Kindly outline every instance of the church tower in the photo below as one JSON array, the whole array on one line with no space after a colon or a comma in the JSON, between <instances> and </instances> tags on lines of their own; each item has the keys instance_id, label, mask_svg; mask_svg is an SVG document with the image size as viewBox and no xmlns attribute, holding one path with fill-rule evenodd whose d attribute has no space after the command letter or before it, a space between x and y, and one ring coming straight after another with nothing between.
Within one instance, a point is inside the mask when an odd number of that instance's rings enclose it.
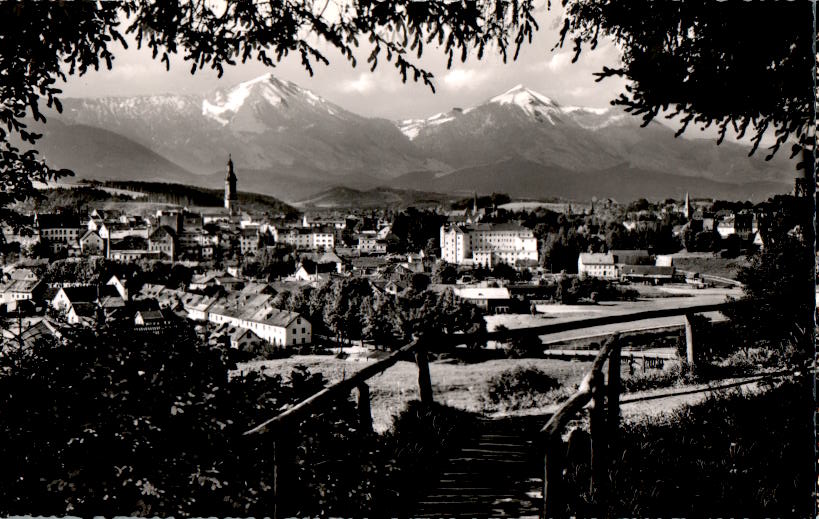
<instances>
[{"instance_id":1,"label":"church tower","mask_svg":"<svg viewBox=\"0 0 819 519\"><path fill-rule=\"evenodd\" d=\"M227 165L227 174L225 180L225 184L224 207L229 211L231 215L238 213L238 200L236 184L237 186L237 178L234 172L232 158L229 154L229 159Z\"/></svg>"}]
</instances>

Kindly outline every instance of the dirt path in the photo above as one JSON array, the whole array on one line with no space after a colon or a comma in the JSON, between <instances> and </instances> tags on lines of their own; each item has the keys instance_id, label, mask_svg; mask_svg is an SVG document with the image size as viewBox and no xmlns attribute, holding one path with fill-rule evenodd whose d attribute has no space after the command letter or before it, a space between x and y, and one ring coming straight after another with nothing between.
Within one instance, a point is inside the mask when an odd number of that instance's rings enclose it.
<instances>
[{"instance_id":1,"label":"dirt path","mask_svg":"<svg viewBox=\"0 0 819 519\"><path fill-rule=\"evenodd\" d=\"M724 391L733 391L737 390L753 392L762 391L760 380L781 377L785 374L757 374L751 376L722 379L708 383L627 393L621 396L621 415L624 420L634 420L669 413L682 406L696 404L705 400L711 395ZM542 415L546 417L552 414L559 408L561 404L556 404L547 407L495 413L489 416L496 418L507 416L527 416Z\"/></svg>"}]
</instances>

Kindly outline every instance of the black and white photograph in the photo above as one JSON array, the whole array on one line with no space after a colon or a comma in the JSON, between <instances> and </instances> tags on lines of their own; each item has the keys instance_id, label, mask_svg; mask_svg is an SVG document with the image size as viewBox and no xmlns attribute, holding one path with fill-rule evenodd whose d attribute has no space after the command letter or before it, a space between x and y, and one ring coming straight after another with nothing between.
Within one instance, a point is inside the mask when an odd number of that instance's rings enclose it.
<instances>
[{"instance_id":1,"label":"black and white photograph","mask_svg":"<svg viewBox=\"0 0 819 519\"><path fill-rule=\"evenodd\" d=\"M172 0L0 1L0 517L301 518L818 518L816 404L817 265L816 212L817 5L815 0Z\"/></svg>"}]
</instances>

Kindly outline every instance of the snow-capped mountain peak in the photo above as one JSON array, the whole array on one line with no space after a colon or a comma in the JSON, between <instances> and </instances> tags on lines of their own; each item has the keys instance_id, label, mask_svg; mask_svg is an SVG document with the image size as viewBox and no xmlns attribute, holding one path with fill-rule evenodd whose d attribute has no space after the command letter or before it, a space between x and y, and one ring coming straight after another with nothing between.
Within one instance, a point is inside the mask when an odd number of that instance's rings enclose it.
<instances>
[{"instance_id":1,"label":"snow-capped mountain peak","mask_svg":"<svg viewBox=\"0 0 819 519\"><path fill-rule=\"evenodd\" d=\"M227 125L232 117L249 101L261 101L273 106L280 106L282 102L295 96L301 98L307 103L314 106L326 103L323 99L308 90L302 88L288 81L277 78L270 72L256 78L238 84L228 89L217 91L211 100L205 99L202 103L202 115L217 121L223 125Z\"/></svg>"},{"instance_id":2,"label":"snow-capped mountain peak","mask_svg":"<svg viewBox=\"0 0 819 519\"><path fill-rule=\"evenodd\" d=\"M541 116L552 124L556 124L552 116L558 116L562 113L560 107L556 102L544 95L527 88L523 85L519 84L505 92L490 99L488 103L503 105L513 105L519 107L526 113L531 116Z\"/></svg>"}]
</instances>

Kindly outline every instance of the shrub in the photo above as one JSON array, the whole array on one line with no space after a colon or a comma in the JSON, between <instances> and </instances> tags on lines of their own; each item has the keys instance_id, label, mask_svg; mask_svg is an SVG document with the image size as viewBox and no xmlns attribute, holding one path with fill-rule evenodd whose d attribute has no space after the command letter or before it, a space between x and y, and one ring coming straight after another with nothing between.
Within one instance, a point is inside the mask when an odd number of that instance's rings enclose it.
<instances>
[{"instance_id":1,"label":"shrub","mask_svg":"<svg viewBox=\"0 0 819 519\"><path fill-rule=\"evenodd\" d=\"M534 367L517 367L517 368L505 371L493 377L489 382L486 398L488 403L496 406L500 405L506 408L515 409L530 407L538 404L554 401L558 398L557 390L561 387L559 382L554 378L541 370Z\"/></svg>"},{"instance_id":2,"label":"shrub","mask_svg":"<svg viewBox=\"0 0 819 519\"><path fill-rule=\"evenodd\" d=\"M700 404L683 407L672 414L624 423L609 475L614 498L607 515L619 517L702 517L706 516L757 517L810 517L813 510L814 454L812 381L806 378L786 382L762 394L750 394L737 391L712 396ZM586 516L593 514L588 479L576 477L589 474L587 465L569 473L568 488L577 490L567 493L571 515Z\"/></svg>"},{"instance_id":3,"label":"shrub","mask_svg":"<svg viewBox=\"0 0 819 519\"><path fill-rule=\"evenodd\" d=\"M624 376L621 381L621 386L622 392L626 393L671 387L699 382L700 378L697 373L692 372L685 363L681 362L673 365L665 369L658 371L643 373L638 372L630 376Z\"/></svg>"}]
</instances>

